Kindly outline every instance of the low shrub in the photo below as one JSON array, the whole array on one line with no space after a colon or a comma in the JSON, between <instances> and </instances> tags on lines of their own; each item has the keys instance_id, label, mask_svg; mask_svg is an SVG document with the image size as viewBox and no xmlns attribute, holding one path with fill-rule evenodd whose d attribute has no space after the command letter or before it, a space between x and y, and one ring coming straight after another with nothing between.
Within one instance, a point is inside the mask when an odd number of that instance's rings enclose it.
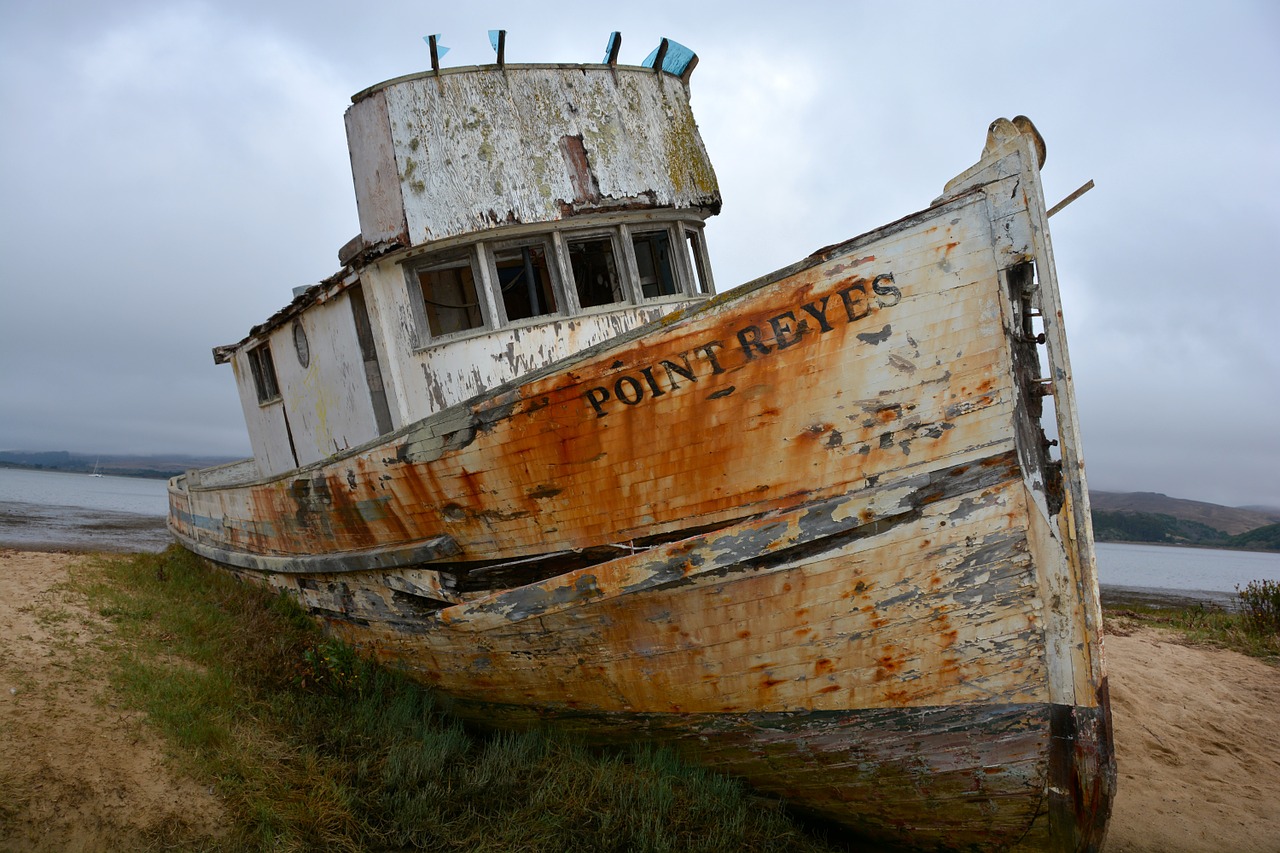
<instances>
[{"instance_id":1,"label":"low shrub","mask_svg":"<svg viewBox=\"0 0 1280 853\"><path fill-rule=\"evenodd\" d=\"M1236 587L1242 610L1254 630L1261 634L1280 634L1280 582L1266 579L1249 581L1243 589Z\"/></svg>"},{"instance_id":2,"label":"low shrub","mask_svg":"<svg viewBox=\"0 0 1280 853\"><path fill-rule=\"evenodd\" d=\"M1105 633L1126 636L1141 625L1174 630L1189 644L1204 644L1232 650L1273 663L1280 663L1280 582L1267 580L1250 581L1244 588L1237 587L1237 607L1224 607L1212 602L1173 604L1114 597L1110 601L1104 600Z\"/></svg>"}]
</instances>

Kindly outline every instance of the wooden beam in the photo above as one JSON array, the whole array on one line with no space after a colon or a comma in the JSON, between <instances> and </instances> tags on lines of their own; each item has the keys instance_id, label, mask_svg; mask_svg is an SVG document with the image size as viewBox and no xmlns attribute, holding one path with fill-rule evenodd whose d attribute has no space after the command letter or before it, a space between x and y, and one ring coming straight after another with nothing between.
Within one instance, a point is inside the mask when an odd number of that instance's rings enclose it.
<instances>
[{"instance_id":1,"label":"wooden beam","mask_svg":"<svg viewBox=\"0 0 1280 853\"><path fill-rule=\"evenodd\" d=\"M1051 217L1094 187L1094 181L1091 179L1083 185L1065 198L1047 212L1046 217Z\"/></svg>"}]
</instances>

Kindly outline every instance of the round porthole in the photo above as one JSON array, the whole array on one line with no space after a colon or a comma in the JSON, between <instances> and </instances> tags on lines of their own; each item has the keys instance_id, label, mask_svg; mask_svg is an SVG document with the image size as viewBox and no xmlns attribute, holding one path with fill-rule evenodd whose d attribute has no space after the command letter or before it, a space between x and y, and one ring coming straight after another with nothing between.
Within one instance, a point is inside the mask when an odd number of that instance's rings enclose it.
<instances>
[{"instance_id":1,"label":"round porthole","mask_svg":"<svg viewBox=\"0 0 1280 853\"><path fill-rule=\"evenodd\" d=\"M292 327L293 332L293 336L297 357L301 366L305 368L309 366L310 355L309 350L309 344L306 332L300 320L295 320Z\"/></svg>"}]
</instances>

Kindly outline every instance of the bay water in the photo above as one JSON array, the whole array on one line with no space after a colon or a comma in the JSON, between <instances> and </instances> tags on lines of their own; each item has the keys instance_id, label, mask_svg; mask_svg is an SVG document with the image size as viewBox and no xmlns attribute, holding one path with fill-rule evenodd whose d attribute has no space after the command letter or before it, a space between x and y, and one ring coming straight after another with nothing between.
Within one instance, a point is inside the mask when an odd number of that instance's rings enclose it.
<instances>
[{"instance_id":1,"label":"bay water","mask_svg":"<svg viewBox=\"0 0 1280 853\"><path fill-rule=\"evenodd\" d=\"M164 517L168 512L167 481L159 479L121 477L104 475L99 477L78 473L0 468L0 502L18 502L121 512Z\"/></svg>"},{"instance_id":2,"label":"bay water","mask_svg":"<svg viewBox=\"0 0 1280 853\"><path fill-rule=\"evenodd\" d=\"M11 547L59 547L101 550L162 550L171 540L163 522L168 510L165 480L107 476L95 477L86 474L0 468L0 545ZM1240 551L1138 544L1097 543L1096 550L1099 580L1102 588L1155 591L1221 601L1233 599L1235 590L1253 580L1280 580L1280 553Z\"/></svg>"},{"instance_id":3,"label":"bay water","mask_svg":"<svg viewBox=\"0 0 1280 853\"><path fill-rule=\"evenodd\" d=\"M1143 544L1097 543L1095 547L1100 584L1148 589L1209 591L1234 593L1237 586L1243 587L1251 580L1270 580L1280 582L1280 553L1181 547Z\"/></svg>"},{"instance_id":4,"label":"bay water","mask_svg":"<svg viewBox=\"0 0 1280 853\"><path fill-rule=\"evenodd\" d=\"M168 508L166 480L92 475L78 473L0 468L0 546L16 548L121 551L161 551L172 541L165 523Z\"/></svg>"}]
</instances>

